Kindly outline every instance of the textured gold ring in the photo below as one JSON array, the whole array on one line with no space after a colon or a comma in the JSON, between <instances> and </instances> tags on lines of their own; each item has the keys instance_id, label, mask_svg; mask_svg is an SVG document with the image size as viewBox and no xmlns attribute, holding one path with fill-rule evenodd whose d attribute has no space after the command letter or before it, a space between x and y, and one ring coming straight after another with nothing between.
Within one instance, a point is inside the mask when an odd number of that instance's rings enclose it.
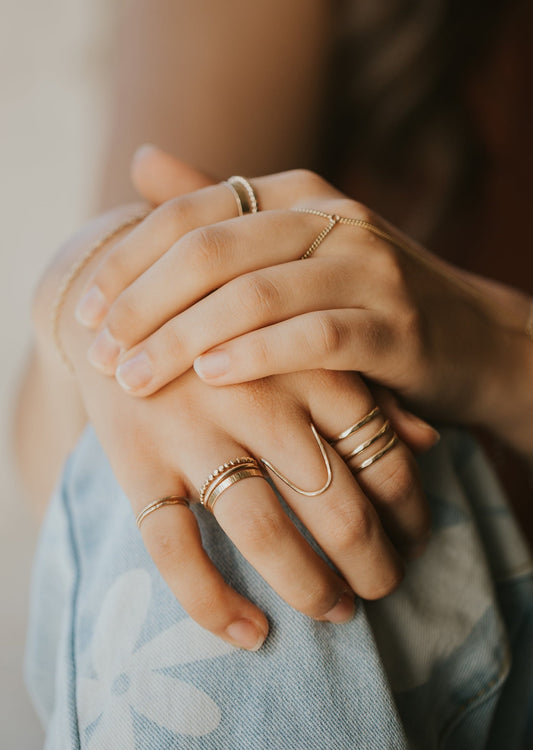
<instances>
[{"instance_id":1,"label":"textured gold ring","mask_svg":"<svg viewBox=\"0 0 533 750\"><path fill-rule=\"evenodd\" d=\"M251 213L257 213L259 209L257 197L253 187L247 179L241 176L232 176L224 183L232 192L235 198L239 215L240 216Z\"/></svg>"},{"instance_id":2,"label":"textured gold ring","mask_svg":"<svg viewBox=\"0 0 533 750\"><path fill-rule=\"evenodd\" d=\"M178 496L167 496L154 501L148 505L137 515L136 520L137 527L140 529L142 523L148 515L165 506L172 505L181 505L189 507L189 501L186 497Z\"/></svg>"},{"instance_id":3,"label":"textured gold ring","mask_svg":"<svg viewBox=\"0 0 533 750\"><path fill-rule=\"evenodd\" d=\"M220 465L211 473L210 473L200 489L199 498L202 505L204 505L205 496L210 486L214 481L218 481L222 475L225 475L229 470L231 471L235 468L244 465L260 466L254 457L245 456L234 459L233 459Z\"/></svg>"},{"instance_id":4,"label":"textured gold ring","mask_svg":"<svg viewBox=\"0 0 533 750\"><path fill-rule=\"evenodd\" d=\"M227 474L223 475L213 488L207 493L204 504L204 507L212 513L214 512L214 507L216 502L222 493L234 484L247 478L251 478L256 477L265 479L265 475L262 469L258 466L245 466L240 468L238 467L232 471L228 471Z\"/></svg>"}]
</instances>

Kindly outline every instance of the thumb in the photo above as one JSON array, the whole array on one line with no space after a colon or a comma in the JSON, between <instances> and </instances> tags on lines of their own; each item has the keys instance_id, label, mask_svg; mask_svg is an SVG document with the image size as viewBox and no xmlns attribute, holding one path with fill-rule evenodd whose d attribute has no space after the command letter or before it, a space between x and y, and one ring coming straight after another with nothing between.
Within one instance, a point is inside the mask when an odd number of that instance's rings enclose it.
<instances>
[{"instance_id":1,"label":"thumb","mask_svg":"<svg viewBox=\"0 0 533 750\"><path fill-rule=\"evenodd\" d=\"M200 188L213 184L213 180L200 171L151 144L145 144L136 151L133 157L130 170L132 183L141 196L150 202L158 205L176 196L191 192Z\"/></svg>"}]
</instances>

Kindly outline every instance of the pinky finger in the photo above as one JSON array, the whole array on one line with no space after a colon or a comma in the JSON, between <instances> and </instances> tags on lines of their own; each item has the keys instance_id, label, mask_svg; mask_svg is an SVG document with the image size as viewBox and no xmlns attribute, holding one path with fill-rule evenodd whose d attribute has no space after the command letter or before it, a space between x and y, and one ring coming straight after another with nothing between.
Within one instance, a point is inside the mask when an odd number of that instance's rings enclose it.
<instances>
[{"instance_id":1,"label":"pinky finger","mask_svg":"<svg viewBox=\"0 0 533 750\"><path fill-rule=\"evenodd\" d=\"M379 373L387 371L391 356L391 337L388 328L378 316L365 310L349 310L320 311L303 314L282 322L240 336L197 357L194 362L194 369L202 380L213 385L224 385L244 382L272 375L312 369L350 370L363 372L368 377L378 377Z\"/></svg>"}]
</instances>

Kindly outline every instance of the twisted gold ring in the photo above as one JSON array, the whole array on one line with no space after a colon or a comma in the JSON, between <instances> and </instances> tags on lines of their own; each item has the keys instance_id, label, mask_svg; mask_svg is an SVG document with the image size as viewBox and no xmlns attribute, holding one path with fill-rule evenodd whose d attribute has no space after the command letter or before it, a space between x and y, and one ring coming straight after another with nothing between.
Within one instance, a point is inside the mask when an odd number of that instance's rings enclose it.
<instances>
[{"instance_id":1,"label":"twisted gold ring","mask_svg":"<svg viewBox=\"0 0 533 750\"><path fill-rule=\"evenodd\" d=\"M181 505L189 507L189 501L186 497L178 496L167 496L154 501L148 505L137 515L136 520L137 527L140 529L142 523L148 515L167 505Z\"/></svg>"}]
</instances>

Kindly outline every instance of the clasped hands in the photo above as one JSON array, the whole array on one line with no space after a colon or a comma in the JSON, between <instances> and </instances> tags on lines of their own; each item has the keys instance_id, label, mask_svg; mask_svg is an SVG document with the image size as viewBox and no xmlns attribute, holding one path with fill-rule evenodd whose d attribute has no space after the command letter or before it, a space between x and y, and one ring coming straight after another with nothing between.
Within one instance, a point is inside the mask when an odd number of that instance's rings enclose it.
<instances>
[{"instance_id":1,"label":"clasped hands","mask_svg":"<svg viewBox=\"0 0 533 750\"><path fill-rule=\"evenodd\" d=\"M340 624L354 615L354 593L370 600L389 594L402 580L404 559L420 554L429 535L429 515L411 449L425 449L437 442L434 430L402 410L384 387L369 388L357 371L433 412L465 408L465 386L450 377L450 341L441 352L439 320L425 320L420 311L431 308L449 317L449 298L465 308L483 333L485 307L420 248L402 249L362 229L338 225L309 260L299 260L325 224L322 218L291 210L301 206L369 221L395 236L395 230L310 172L296 171L252 180L261 204L261 213L237 218L234 198L225 185L210 185L181 196L180 167L166 158L164 188L153 179L154 163L165 158L161 153L145 153L136 166L135 181L147 197L162 202L144 221L101 253L81 281L71 311L90 333L89 366L86 359L87 341L75 331L65 334L89 415L136 514L155 498L172 494L195 497L206 476L220 464L243 455L266 457L299 487L311 490L324 484L325 468L309 425L317 426L334 473L330 487L317 497L303 497L271 475L273 484L334 565L335 571L313 550L284 510L270 484L260 479L238 482L218 500L214 513L219 524L241 552L285 601L308 616ZM203 550L195 514L185 506L171 506L150 515L142 526L143 539L157 567L186 611L204 627L239 646L256 650L266 638L269 624L260 609L229 587ZM358 432L356 442L343 444L343 452L383 431L369 455L387 442L385 420L389 418L400 439L391 451L359 473L360 459L345 461L326 441L371 412L378 402L382 409L376 420Z\"/></svg>"}]
</instances>

